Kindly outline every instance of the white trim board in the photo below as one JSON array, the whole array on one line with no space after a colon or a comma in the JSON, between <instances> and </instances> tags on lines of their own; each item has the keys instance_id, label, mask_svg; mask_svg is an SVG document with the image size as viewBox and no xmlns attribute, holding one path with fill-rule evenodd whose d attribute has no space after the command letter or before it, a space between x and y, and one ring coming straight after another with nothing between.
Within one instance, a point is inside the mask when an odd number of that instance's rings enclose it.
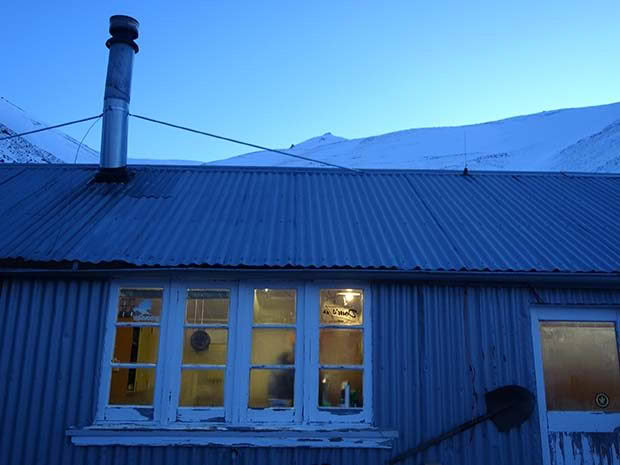
<instances>
[{"instance_id":1,"label":"white trim board","mask_svg":"<svg viewBox=\"0 0 620 465\"><path fill-rule=\"evenodd\" d=\"M398 432L394 431L368 430L351 430L313 431L309 430L249 431L221 430L188 431L178 430L157 430L147 431L87 429L66 430L66 435L70 437L73 444L79 446L164 446L183 445L249 447L299 447L322 448L376 448L391 449L393 440L398 438Z\"/></svg>"}]
</instances>

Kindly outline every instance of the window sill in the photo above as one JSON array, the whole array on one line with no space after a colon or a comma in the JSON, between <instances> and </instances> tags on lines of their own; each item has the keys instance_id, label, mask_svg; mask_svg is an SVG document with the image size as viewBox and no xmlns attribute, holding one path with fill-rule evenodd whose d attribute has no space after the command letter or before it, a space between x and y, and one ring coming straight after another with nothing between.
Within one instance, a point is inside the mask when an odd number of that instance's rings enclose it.
<instances>
[{"instance_id":1,"label":"window sill","mask_svg":"<svg viewBox=\"0 0 620 465\"><path fill-rule=\"evenodd\" d=\"M180 445L187 446L270 447L352 448L378 448L391 449L392 441L398 437L398 432L373 429L319 429L277 429L277 427L270 429L229 428L225 427L184 429L178 428L161 429L140 427L130 427L119 425L108 425L66 430L66 435L71 437L72 444L79 446L172 446Z\"/></svg>"},{"instance_id":2,"label":"window sill","mask_svg":"<svg viewBox=\"0 0 620 465\"><path fill-rule=\"evenodd\" d=\"M552 432L585 432L589 433L604 432L619 432L620 418L620 412L590 411L547 411L548 430Z\"/></svg>"}]
</instances>

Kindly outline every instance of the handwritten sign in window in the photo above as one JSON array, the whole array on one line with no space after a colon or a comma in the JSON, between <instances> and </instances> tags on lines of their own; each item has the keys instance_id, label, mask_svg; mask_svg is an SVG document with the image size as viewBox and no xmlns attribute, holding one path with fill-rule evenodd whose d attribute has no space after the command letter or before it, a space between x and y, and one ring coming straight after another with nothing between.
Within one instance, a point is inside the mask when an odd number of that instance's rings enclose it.
<instances>
[{"instance_id":1,"label":"handwritten sign in window","mask_svg":"<svg viewBox=\"0 0 620 465\"><path fill-rule=\"evenodd\" d=\"M321 324L354 325L362 325L363 296L363 291L358 289L324 289L320 291L320 310Z\"/></svg>"}]
</instances>

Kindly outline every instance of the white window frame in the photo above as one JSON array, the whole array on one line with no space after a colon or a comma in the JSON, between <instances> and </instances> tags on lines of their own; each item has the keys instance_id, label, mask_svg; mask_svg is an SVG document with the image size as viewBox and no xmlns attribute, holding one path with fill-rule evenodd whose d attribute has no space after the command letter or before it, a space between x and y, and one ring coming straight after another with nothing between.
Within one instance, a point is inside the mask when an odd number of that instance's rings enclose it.
<instances>
[{"instance_id":1,"label":"white window frame","mask_svg":"<svg viewBox=\"0 0 620 465\"><path fill-rule=\"evenodd\" d=\"M613 432L620 422L620 413L605 413L590 411L547 411L540 331L540 321L607 321L616 323L616 336L617 348L620 352L620 308L616 307L590 306L566 306L562 307L542 306L533 306L531 310L531 329L536 379L537 398L542 451L544 464L550 464L551 460L549 444L549 433L558 432L568 433L573 432L589 433L596 432Z\"/></svg>"},{"instance_id":2,"label":"white window frame","mask_svg":"<svg viewBox=\"0 0 620 465\"><path fill-rule=\"evenodd\" d=\"M275 423L282 424L286 423L297 424L302 423L302 412L299 404L303 401L304 378L302 370L305 348L303 321L305 288L303 282L297 281L244 281L240 286L241 304L239 314L240 318L239 333L242 343L240 347L240 356L236 362L238 385L238 424ZM248 406L249 393L250 369L255 366L251 363L251 356L253 328L253 299L254 289L266 289L294 289L296 293L296 320L295 324L296 334L295 355L294 400L294 408L269 408L257 409ZM290 325L267 324L258 326L264 328L288 328Z\"/></svg>"},{"instance_id":3,"label":"white window frame","mask_svg":"<svg viewBox=\"0 0 620 465\"><path fill-rule=\"evenodd\" d=\"M112 282L108 304L97 412L94 423L101 426L131 424L161 428L232 427L263 427L271 425L286 429L347 428L369 428L372 422L372 326L371 291L368 283L331 281L320 282L284 280L261 281L183 280L121 280ZM115 323L120 288L163 288L163 301L153 406L109 406L110 372L114 347ZM253 289L296 289L296 315L295 380L294 407L289 409L277 408L253 409L248 407L252 328L253 320ZM228 350L225 378L224 407L179 407L179 398L183 337L187 289L230 289L230 298L228 320ZM320 304L320 289L344 289L348 288L363 289L363 324L359 327L363 332L363 407L358 409L322 408L318 405Z\"/></svg>"},{"instance_id":4,"label":"white window frame","mask_svg":"<svg viewBox=\"0 0 620 465\"><path fill-rule=\"evenodd\" d=\"M110 297L107 308L104 343L97 411L95 419L96 422L138 422L161 423L163 411L155 406L161 405L164 395L163 384L158 380L165 376L166 364L162 362L162 338L166 336L168 326L165 322L167 315L165 308L166 302L170 300L171 288L169 280L150 280L146 281L132 280L133 281L112 282L110 289ZM118 301L121 288L162 289L162 314L159 325L158 355L155 370L155 384L153 406L135 405L112 406L108 405L111 377L112 362L114 351L114 345L116 333L116 319L118 307Z\"/></svg>"},{"instance_id":5,"label":"white window frame","mask_svg":"<svg viewBox=\"0 0 620 465\"><path fill-rule=\"evenodd\" d=\"M234 381L235 371L234 362L237 357L237 331L232 330L238 325L237 315L238 299L238 283L231 281L209 280L188 280L184 281L173 281L171 285L172 294L177 297L171 305L169 331L167 344L170 350L169 365L169 371L171 377L168 382L161 381L166 387L170 401L166 407L168 412L168 423L186 423L190 424L198 422L233 423L232 403L236 389ZM213 327L221 327L226 326L228 330L228 348L225 372L224 407L183 407L179 405L181 373L187 293L188 289L213 290L229 290L228 325L209 325Z\"/></svg>"},{"instance_id":6,"label":"white window frame","mask_svg":"<svg viewBox=\"0 0 620 465\"><path fill-rule=\"evenodd\" d=\"M321 281L307 284L307 295L306 308L311 310L307 312L305 323L308 335L306 343L309 347L310 355L310 364L306 368L305 379L309 380L309 387L305 404L309 413L310 421L316 423L340 423L345 422L357 424L370 424L372 420L372 404L373 394L372 371L372 344L371 291L368 285L357 282L334 282ZM343 329L363 329L363 394L364 404L362 409L345 409L338 407L327 408L318 406L319 371L320 367L319 359L320 325L320 291L332 289L361 289L363 293L363 302L362 325L358 326L337 326ZM346 369L354 367L346 365L330 365L329 369Z\"/></svg>"}]
</instances>

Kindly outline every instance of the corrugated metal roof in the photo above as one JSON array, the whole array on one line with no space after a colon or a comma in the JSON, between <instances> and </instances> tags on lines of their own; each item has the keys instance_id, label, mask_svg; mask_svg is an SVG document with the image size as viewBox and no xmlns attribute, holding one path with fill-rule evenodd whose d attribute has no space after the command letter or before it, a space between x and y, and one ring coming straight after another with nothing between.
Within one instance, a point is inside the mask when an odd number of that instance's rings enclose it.
<instances>
[{"instance_id":1,"label":"corrugated metal roof","mask_svg":"<svg viewBox=\"0 0 620 465\"><path fill-rule=\"evenodd\" d=\"M351 268L438 271L503 271L620 272L620 177L612 175L545 173L470 173L400 170L369 170L357 173L334 169L219 167L132 167L136 176L127 184L99 184L91 182L97 167L61 165L7 165L0 167L0 214L3 219L0 237L0 258L42 262L73 261L88 263L122 262L140 266L194 266L332 268Z\"/></svg>"}]
</instances>

